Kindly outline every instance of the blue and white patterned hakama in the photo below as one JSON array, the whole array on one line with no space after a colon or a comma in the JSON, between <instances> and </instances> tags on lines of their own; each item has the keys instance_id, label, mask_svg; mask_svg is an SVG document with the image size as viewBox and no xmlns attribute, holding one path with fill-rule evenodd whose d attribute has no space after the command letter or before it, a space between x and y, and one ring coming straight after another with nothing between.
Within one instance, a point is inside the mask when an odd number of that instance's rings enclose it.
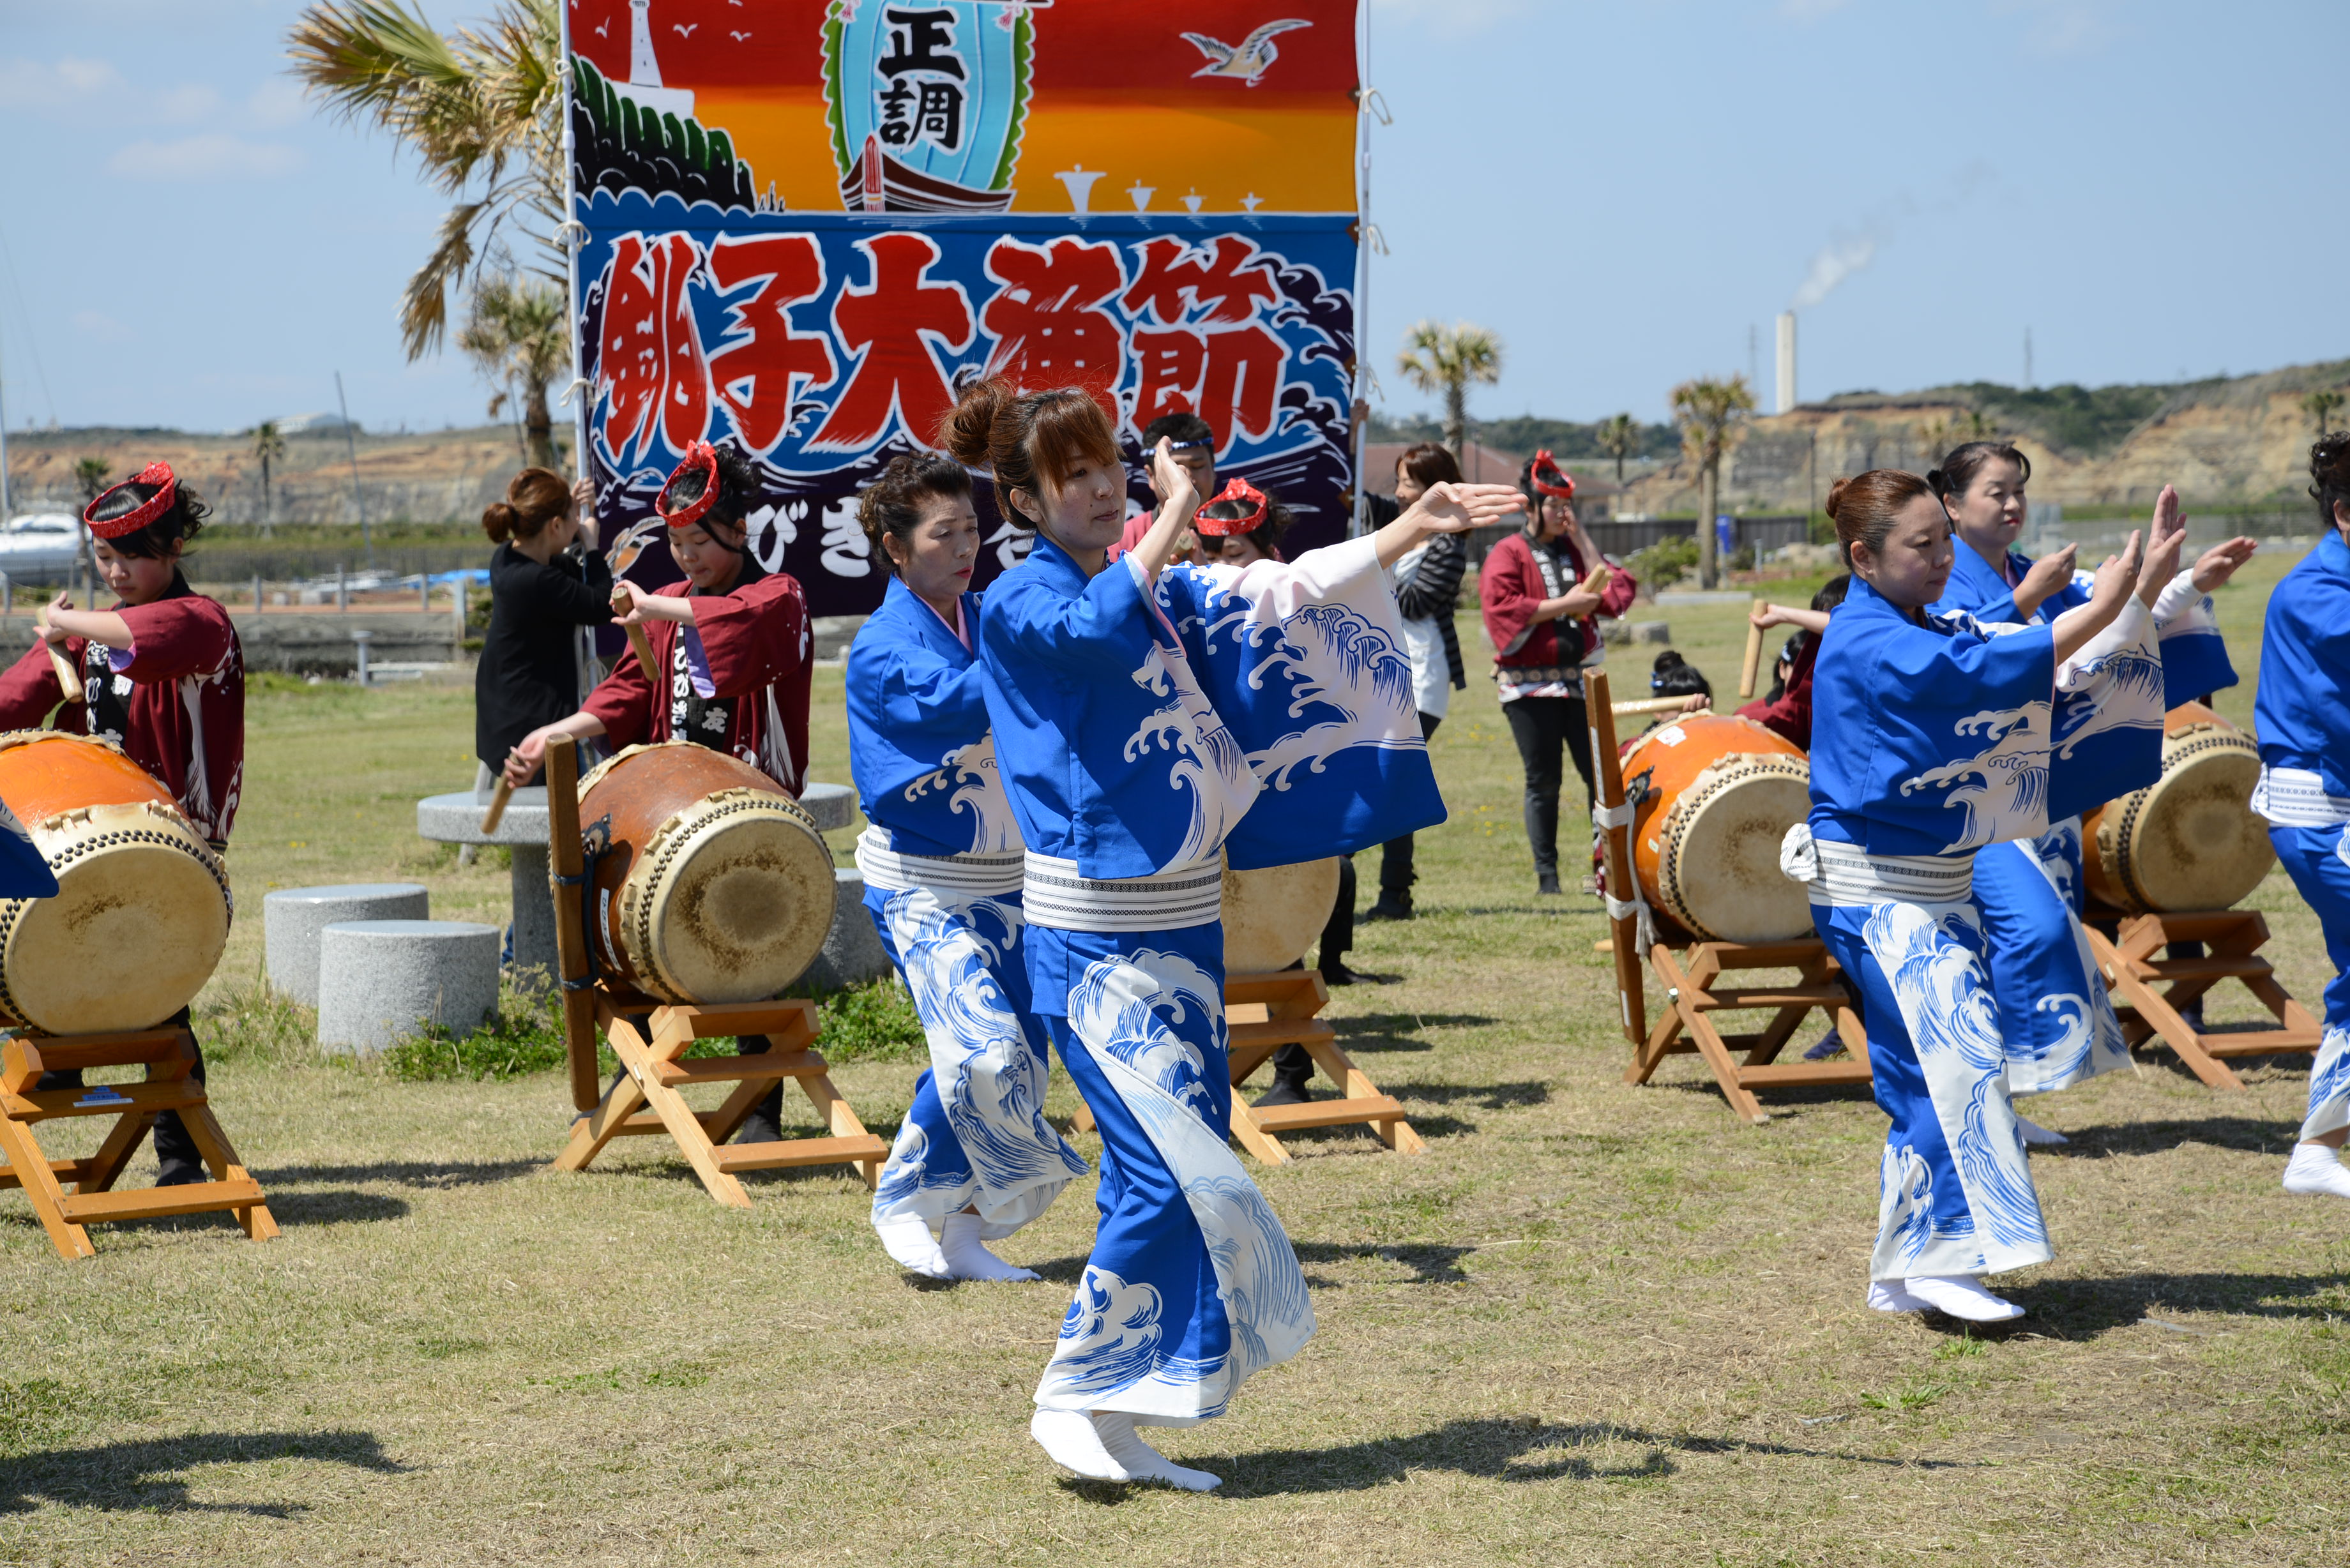
<instances>
[{"instance_id":1,"label":"blue and white patterned hakama","mask_svg":"<svg viewBox=\"0 0 2350 1568\"><path fill-rule=\"evenodd\" d=\"M1045 1026L1029 1009L1029 986L1022 948L1024 919L1018 893L987 896L919 887L896 889L868 888L865 899L886 950L903 976L922 1024L932 1064L918 1079L915 1096L877 1187L872 1207L875 1224L911 1215L939 1233L947 1215L975 1209L983 1240L1010 1235L1040 1216L1069 1181L1086 1171L1085 1161L1045 1120L1043 1100L1048 1069Z\"/></svg>"},{"instance_id":2,"label":"blue and white patterned hakama","mask_svg":"<svg viewBox=\"0 0 2350 1568\"><path fill-rule=\"evenodd\" d=\"M2350 836L2340 824L2325 827L2270 826L2270 837L2280 860L2303 898L2318 916L2328 956L2337 972L2324 991L2324 1033L2311 1070L2305 1118L2299 1136L2302 1141L2311 1141L2350 1126Z\"/></svg>"},{"instance_id":3,"label":"blue and white patterned hakama","mask_svg":"<svg viewBox=\"0 0 2350 1568\"><path fill-rule=\"evenodd\" d=\"M1987 943L1987 961L2007 1057L2010 1093L2019 1096L2052 1092L2129 1064L2122 1030L2078 914L2082 839L2079 818L2069 818L2036 838L2002 842L1978 850L1973 866L1973 904Z\"/></svg>"}]
</instances>

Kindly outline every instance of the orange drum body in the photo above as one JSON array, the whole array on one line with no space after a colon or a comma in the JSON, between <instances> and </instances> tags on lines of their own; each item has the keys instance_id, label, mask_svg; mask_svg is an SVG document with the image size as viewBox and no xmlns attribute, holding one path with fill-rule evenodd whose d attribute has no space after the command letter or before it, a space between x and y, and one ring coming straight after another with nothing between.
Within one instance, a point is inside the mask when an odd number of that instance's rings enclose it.
<instances>
[{"instance_id":1,"label":"orange drum body","mask_svg":"<svg viewBox=\"0 0 2350 1568\"><path fill-rule=\"evenodd\" d=\"M1787 830L1806 816L1810 808L1807 758L1802 749L1760 724L1732 716L1699 714L1661 727L1638 739L1621 763L1629 792L1639 801L1632 833L1634 870L1650 904L1700 939L1744 942L1783 940L1813 933L1805 890L1779 871L1780 845Z\"/></svg>"},{"instance_id":2,"label":"orange drum body","mask_svg":"<svg viewBox=\"0 0 2350 1568\"><path fill-rule=\"evenodd\" d=\"M626 748L581 780L579 818L589 857L588 941L599 975L653 998L675 1003L726 1004L774 999L814 961L830 930L835 901L834 863L813 819L764 774L734 758L689 742Z\"/></svg>"},{"instance_id":3,"label":"orange drum body","mask_svg":"<svg viewBox=\"0 0 2350 1568\"><path fill-rule=\"evenodd\" d=\"M2265 825L2248 806L2262 765L2255 741L2201 704L2187 702L2166 714L2160 779L2084 815L2084 881L2092 899L2132 913L2227 909L2251 892L2264 877L2275 859Z\"/></svg>"},{"instance_id":4,"label":"orange drum body","mask_svg":"<svg viewBox=\"0 0 2350 1568\"><path fill-rule=\"evenodd\" d=\"M146 1029L167 1020L190 1002L211 976L224 949L234 908L222 864L160 784L110 743L48 732L19 732L0 736L0 797L25 825L60 885L50 898L0 900L0 1020L54 1035Z\"/></svg>"}]
</instances>

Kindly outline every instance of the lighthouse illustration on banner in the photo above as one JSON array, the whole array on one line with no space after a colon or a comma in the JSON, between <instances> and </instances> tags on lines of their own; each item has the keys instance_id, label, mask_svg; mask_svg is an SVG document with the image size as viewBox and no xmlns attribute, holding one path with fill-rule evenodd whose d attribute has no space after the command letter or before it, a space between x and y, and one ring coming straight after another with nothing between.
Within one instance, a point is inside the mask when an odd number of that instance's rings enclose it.
<instances>
[{"instance_id":1,"label":"lighthouse illustration on banner","mask_svg":"<svg viewBox=\"0 0 2350 1568\"><path fill-rule=\"evenodd\" d=\"M1013 179L1029 102L1035 39L1030 5L993 0L929 0L918 6L854 0L834 0L824 27L825 92L843 203L851 212L985 213L1008 212L1014 198Z\"/></svg>"},{"instance_id":2,"label":"lighthouse illustration on banner","mask_svg":"<svg viewBox=\"0 0 2350 1568\"><path fill-rule=\"evenodd\" d=\"M610 83L617 92L657 114L674 114L682 121L693 118L694 96L692 90L663 87L655 52L650 15L650 0L630 0L630 67L628 81Z\"/></svg>"}]
</instances>

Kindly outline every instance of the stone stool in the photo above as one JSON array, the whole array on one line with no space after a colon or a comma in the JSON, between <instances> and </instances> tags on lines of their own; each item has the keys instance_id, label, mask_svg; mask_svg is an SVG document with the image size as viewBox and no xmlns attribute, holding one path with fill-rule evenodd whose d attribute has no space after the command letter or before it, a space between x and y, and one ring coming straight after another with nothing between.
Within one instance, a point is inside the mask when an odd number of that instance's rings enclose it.
<instances>
[{"instance_id":1,"label":"stone stool","mask_svg":"<svg viewBox=\"0 0 2350 1568\"><path fill-rule=\"evenodd\" d=\"M488 801L470 791L431 796L418 803L419 835L427 839L467 845L504 845L511 849L510 891L514 934L514 963L518 969L535 967L551 980L559 971L548 877L548 815L543 784L515 790L497 828L486 836L479 829Z\"/></svg>"},{"instance_id":2,"label":"stone stool","mask_svg":"<svg viewBox=\"0 0 2350 1568\"><path fill-rule=\"evenodd\" d=\"M470 1033L493 1014L497 1002L502 929L492 925L453 921L391 919L342 922L327 927L322 934L319 970L318 1040L328 1050L375 1052L430 1023L438 1023L460 1034Z\"/></svg>"},{"instance_id":3,"label":"stone stool","mask_svg":"<svg viewBox=\"0 0 2350 1568\"><path fill-rule=\"evenodd\" d=\"M263 900L267 976L272 989L312 1008L319 1004L320 943L323 929L338 922L390 919L423 919L429 918L429 894L421 884L385 883L285 888L266 893Z\"/></svg>"},{"instance_id":4,"label":"stone stool","mask_svg":"<svg viewBox=\"0 0 2350 1568\"><path fill-rule=\"evenodd\" d=\"M894 971L871 915L863 903L866 888L860 873L854 866L836 868L836 902L833 921L822 951L801 978L821 991L835 991L862 984Z\"/></svg>"},{"instance_id":5,"label":"stone stool","mask_svg":"<svg viewBox=\"0 0 2350 1568\"><path fill-rule=\"evenodd\" d=\"M852 786L838 784L812 782L806 785L799 799L799 804L814 819L819 830L827 832L848 827L855 822L858 813L857 798Z\"/></svg>"}]
</instances>

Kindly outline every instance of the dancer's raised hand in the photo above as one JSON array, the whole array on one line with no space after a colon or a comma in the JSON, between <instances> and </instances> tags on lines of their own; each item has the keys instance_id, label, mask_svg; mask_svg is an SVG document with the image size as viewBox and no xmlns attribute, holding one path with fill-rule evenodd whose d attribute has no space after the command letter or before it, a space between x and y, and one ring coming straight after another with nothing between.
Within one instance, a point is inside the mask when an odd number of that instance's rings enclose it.
<instances>
[{"instance_id":1,"label":"dancer's raised hand","mask_svg":"<svg viewBox=\"0 0 2350 1568\"><path fill-rule=\"evenodd\" d=\"M1513 485L1444 482L1432 485L1409 509L1373 536L1378 562L1388 567L1430 535L1441 533L1458 533L1501 521L1524 510L1524 495Z\"/></svg>"},{"instance_id":2,"label":"dancer's raised hand","mask_svg":"<svg viewBox=\"0 0 2350 1568\"><path fill-rule=\"evenodd\" d=\"M2199 593L2210 593L2227 583L2234 572L2248 561L2257 550L2257 541L2248 536L2239 536L2210 547L2197 558L2193 570L2193 584Z\"/></svg>"}]
</instances>

